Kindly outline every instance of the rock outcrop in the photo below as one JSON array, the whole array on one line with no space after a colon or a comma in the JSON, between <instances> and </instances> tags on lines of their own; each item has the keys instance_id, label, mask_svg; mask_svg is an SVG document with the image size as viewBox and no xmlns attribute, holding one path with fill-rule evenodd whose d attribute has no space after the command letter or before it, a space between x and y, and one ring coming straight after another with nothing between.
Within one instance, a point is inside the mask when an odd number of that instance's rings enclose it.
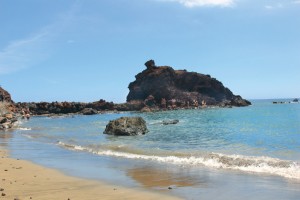
<instances>
[{"instance_id":1,"label":"rock outcrop","mask_svg":"<svg viewBox=\"0 0 300 200\"><path fill-rule=\"evenodd\" d=\"M150 60L145 63L146 69L135 76L136 80L129 84L129 92L126 103L116 104L102 100L90 103L74 102L48 102L14 103L10 95L7 91L0 87L0 101L5 108L10 112L14 113L18 112L22 114L22 110L28 110L29 114L36 115L71 114L96 114L105 111L135 111L150 112L168 109L187 108L215 105L223 107L240 106L246 106L252 104L238 95L235 95L219 81L207 75L194 72L188 72L185 70L175 70L171 67L167 66L156 66L154 60Z\"/></svg>"},{"instance_id":2,"label":"rock outcrop","mask_svg":"<svg viewBox=\"0 0 300 200\"><path fill-rule=\"evenodd\" d=\"M155 106L161 108L167 107L171 108L182 107L197 107L201 105L235 106L247 106L251 104L250 102L237 95L235 95L219 81L209 75L206 75L194 72L188 72L185 70L175 70L171 67L167 66L156 66L154 61L150 60L145 63L147 69L136 75L136 80L130 83L128 87L130 91L127 97L127 102L138 101L144 101L145 106L151 107Z\"/></svg>"},{"instance_id":3,"label":"rock outcrop","mask_svg":"<svg viewBox=\"0 0 300 200\"><path fill-rule=\"evenodd\" d=\"M1 87L0 88L0 130L6 130L12 128L14 124L17 120L16 114L13 112L15 112L15 108L13 100L11 99L11 95L5 90Z\"/></svg>"},{"instance_id":4,"label":"rock outcrop","mask_svg":"<svg viewBox=\"0 0 300 200\"><path fill-rule=\"evenodd\" d=\"M15 122L17 122L17 116L13 113L8 113L6 114L2 114L0 117L0 130L5 130L9 129L13 127Z\"/></svg>"},{"instance_id":5,"label":"rock outcrop","mask_svg":"<svg viewBox=\"0 0 300 200\"><path fill-rule=\"evenodd\" d=\"M145 105L144 106L144 101L139 100L137 101L134 100L129 102L119 104L115 104L115 106L114 104L115 110L120 111L138 111L142 109Z\"/></svg>"},{"instance_id":6,"label":"rock outcrop","mask_svg":"<svg viewBox=\"0 0 300 200\"><path fill-rule=\"evenodd\" d=\"M148 132L148 131L145 120L143 118L139 117L122 117L115 120L113 120L108 123L104 132L104 134L114 135L119 136L128 136L143 135Z\"/></svg>"},{"instance_id":7,"label":"rock outcrop","mask_svg":"<svg viewBox=\"0 0 300 200\"><path fill-rule=\"evenodd\" d=\"M16 107L20 110L26 108L30 110L31 114L36 115L58 114L73 114L75 113L88 115L93 114L97 114L98 111L101 111L114 110L114 104L111 102L106 102L105 100L101 99L101 100L94 102L89 103L75 102L54 102L48 103L50 102L28 103L16 103Z\"/></svg>"},{"instance_id":8,"label":"rock outcrop","mask_svg":"<svg viewBox=\"0 0 300 200\"><path fill-rule=\"evenodd\" d=\"M93 115L98 114L97 110L96 110L92 108L85 108L81 111L79 112L82 113L84 115Z\"/></svg>"},{"instance_id":9,"label":"rock outcrop","mask_svg":"<svg viewBox=\"0 0 300 200\"><path fill-rule=\"evenodd\" d=\"M0 88L0 102L6 102L13 103L12 98L11 100L11 95L5 90L1 87Z\"/></svg>"}]
</instances>

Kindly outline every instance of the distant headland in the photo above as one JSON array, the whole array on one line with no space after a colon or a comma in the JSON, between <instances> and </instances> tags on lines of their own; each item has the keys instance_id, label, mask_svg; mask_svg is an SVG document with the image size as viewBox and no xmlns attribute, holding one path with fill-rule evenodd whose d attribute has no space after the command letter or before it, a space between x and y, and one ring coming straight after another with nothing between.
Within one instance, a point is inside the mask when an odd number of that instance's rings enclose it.
<instances>
[{"instance_id":1,"label":"distant headland","mask_svg":"<svg viewBox=\"0 0 300 200\"><path fill-rule=\"evenodd\" d=\"M0 102L2 102L2 115L9 113L19 113L25 109L29 110L31 114L36 115L67 114L83 114L88 115L95 114L106 111L154 111L178 109L182 109L197 108L211 106L227 107L238 106L247 106L252 104L238 95L235 95L219 81L211 76L193 72L188 72L185 70L175 70L169 66L156 66L154 60L150 60L145 63L146 69L136 75L134 81L129 84L129 93L127 97L127 102L119 104L108 102L102 99L98 101L89 103L75 102L20 102L16 103L12 100L10 95L7 91L0 87Z\"/></svg>"}]
</instances>

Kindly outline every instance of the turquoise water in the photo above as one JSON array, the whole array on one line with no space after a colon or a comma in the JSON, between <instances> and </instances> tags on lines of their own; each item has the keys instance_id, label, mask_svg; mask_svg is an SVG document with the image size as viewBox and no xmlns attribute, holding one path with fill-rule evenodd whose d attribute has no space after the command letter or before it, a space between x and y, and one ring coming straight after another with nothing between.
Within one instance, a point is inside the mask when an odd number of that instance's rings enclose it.
<instances>
[{"instance_id":1,"label":"turquoise water","mask_svg":"<svg viewBox=\"0 0 300 200\"><path fill-rule=\"evenodd\" d=\"M90 116L46 117L34 117L28 121L23 121L16 130L2 140L2 144L11 149L13 156L31 160L37 163L62 170L69 174L87 178L99 179L132 187L144 187L159 190L180 196L186 199L198 199L199 194L204 199L239 199L243 197L248 199L300 199L300 104L272 104L272 100L252 100L253 106L238 108L210 108L202 109L169 111L153 113L115 113ZM110 136L102 134L108 121L123 116L140 116L145 119L150 132L143 136L125 137ZM179 123L175 125L163 125L161 121L178 119ZM168 184L163 186L157 179L166 179ZM171 191L164 191L170 184L175 189ZM151 174L151 179L146 183L145 179L149 179L146 174ZM222 196L216 196L216 191L221 192Z\"/></svg>"}]
</instances>

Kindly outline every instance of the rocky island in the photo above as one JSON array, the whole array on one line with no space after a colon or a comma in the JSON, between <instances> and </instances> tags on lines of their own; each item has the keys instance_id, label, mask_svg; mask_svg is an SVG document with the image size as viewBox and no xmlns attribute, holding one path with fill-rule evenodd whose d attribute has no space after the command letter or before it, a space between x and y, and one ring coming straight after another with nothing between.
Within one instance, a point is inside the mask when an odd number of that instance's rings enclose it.
<instances>
[{"instance_id":1,"label":"rocky island","mask_svg":"<svg viewBox=\"0 0 300 200\"><path fill-rule=\"evenodd\" d=\"M146 107L157 107L163 109L169 109L181 107L185 108L192 107L207 106L211 105L224 107L225 106L247 106L252 104L238 95L234 95L228 88L224 87L222 83L209 75L206 75L194 72L188 72L185 70L175 70L169 66L156 66L154 60L150 60L145 63L146 69L135 76L137 79L129 84L129 93L127 97L127 102L134 104L145 104Z\"/></svg>"}]
</instances>

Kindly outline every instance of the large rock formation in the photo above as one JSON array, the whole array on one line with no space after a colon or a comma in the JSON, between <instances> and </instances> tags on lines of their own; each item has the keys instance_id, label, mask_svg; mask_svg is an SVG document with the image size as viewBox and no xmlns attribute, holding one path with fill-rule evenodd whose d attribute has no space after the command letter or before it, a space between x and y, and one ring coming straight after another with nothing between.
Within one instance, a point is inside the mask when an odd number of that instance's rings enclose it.
<instances>
[{"instance_id":1,"label":"large rock formation","mask_svg":"<svg viewBox=\"0 0 300 200\"><path fill-rule=\"evenodd\" d=\"M209 75L206 75L194 72L188 72L185 70L175 70L171 67L167 66L156 66L153 60L145 62L147 69L136 75L136 80L128 85L130 91L127 97L127 102L138 101L144 101L146 105L147 103L161 107L182 107L197 106L203 104L208 105L231 106L246 106L251 104L250 102L237 95L235 95L219 81Z\"/></svg>"},{"instance_id":2,"label":"large rock formation","mask_svg":"<svg viewBox=\"0 0 300 200\"><path fill-rule=\"evenodd\" d=\"M15 106L10 94L6 90L1 87L0 88L0 110L2 114L5 113L3 114L10 112L15 112Z\"/></svg>"},{"instance_id":3,"label":"large rock formation","mask_svg":"<svg viewBox=\"0 0 300 200\"><path fill-rule=\"evenodd\" d=\"M129 136L142 135L148 132L148 130L146 126L146 123L144 119L140 117L122 117L115 120L110 121L107 125L105 130L104 133L105 134L120 136Z\"/></svg>"},{"instance_id":4,"label":"large rock formation","mask_svg":"<svg viewBox=\"0 0 300 200\"><path fill-rule=\"evenodd\" d=\"M0 88L0 131L12 128L14 124L17 120L15 113L15 108L14 103L11 98L11 95L5 90L1 87Z\"/></svg>"},{"instance_id":5,"label":"large rock formation","mask_svg":"<svg viewBox=\"0 0 300 200\"><path fill-rule=\"evenodd\" d=\"M5 90L1 87L0 88L0 102L4 102L13 103L12 98L11 100L11 95Z\"/></svg>"}]
</instances>

